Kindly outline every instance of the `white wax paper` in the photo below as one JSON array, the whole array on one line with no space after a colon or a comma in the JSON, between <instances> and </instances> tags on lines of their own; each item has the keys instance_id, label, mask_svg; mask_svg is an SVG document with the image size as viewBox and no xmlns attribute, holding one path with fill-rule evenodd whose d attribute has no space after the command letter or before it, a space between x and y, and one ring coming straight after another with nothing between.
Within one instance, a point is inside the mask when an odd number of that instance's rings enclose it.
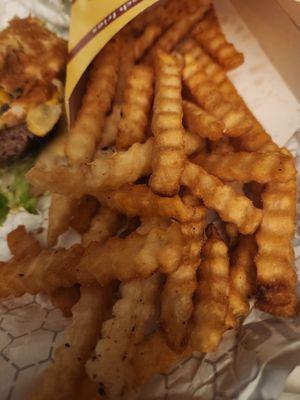
<instances>
[{"instance_id":1,"label":"white wax paper","mask_svg":"<svg viewBox=\"0 0 300 400\"><path fill-rule=\"evenodd\" d=\"M300 317L291 320L276 318L253 309L240 330L226 333L218 352L204 356L198 353L176 366L166 376L158 376L142 388L138 398L143 399L186 399L223 400L228 399L251 400L277 400L284 387L288 375L300 362ZM62 317L60 311L54 308L45 295L26 295L18 299L6 299L0 303L0 400L23 400L34 385L40 372L51 363L54 350L63 341L63 331L68 321ZM287 146L296 157L298 170L300 170L300 133L295 133L300 127L300 107L297 101L228 0L217 0L215 4L223 27L227 35L245 54L245 64L236 70L229 73L231 78L253 111L276 141L282 146L292 137ZM68 18L64 8L67 3L56 0L33 1L25 0L0 0L0 28L14 15L24 16L31 12L44 18L48 17L51 27L64 35ZM25 224L44 244L46 231L39 233L38 227L46 227L49 199L45 198L40 201L40 215L35 216L22 212L10 215L4 226L0 228L0 259L5 260L10 256L5 242L6 234L20 224ZM282 395L281 400L300 400L299 373L295 370L286 389L286 396ZM295 241L296 265L300 274L300 227L298 223ZM73 232L69 232L61 238L60 243L67 245L79 238Z\"/></svg>"}]
</instances>

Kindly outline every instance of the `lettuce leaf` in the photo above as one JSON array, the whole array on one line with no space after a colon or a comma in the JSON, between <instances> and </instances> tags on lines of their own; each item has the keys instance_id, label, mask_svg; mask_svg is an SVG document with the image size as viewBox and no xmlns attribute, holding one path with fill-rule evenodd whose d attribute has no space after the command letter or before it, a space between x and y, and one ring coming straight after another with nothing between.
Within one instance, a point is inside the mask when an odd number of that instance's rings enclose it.
<instances>
[{"instance_id":1,"label":"lettuce leaf","mask_svg":"<svg viewBox=\"0 0 300 400\"><path fill-rule=\"evenodd\" d=\"M34 162L34 157L28 157L21 160L19 160L10 164L5 167L0 169L0 225L2 225L5 221L10 209L17 209L22 208L32 214L38 214L37 205L37 199L30 194L30 186L25 177L26 173L32 166Z\"/></svg>"},{"instance_id":2,"label":"lettuce leaf","mask_svg":"<svg viewBox=\"0 0 300 400\"><path fill-rule=\"evenodd\" d=\"M0 225L2 225L4 223L9 212L8 198L2 193L0 191Z\"/></svg>"}]
</instances>

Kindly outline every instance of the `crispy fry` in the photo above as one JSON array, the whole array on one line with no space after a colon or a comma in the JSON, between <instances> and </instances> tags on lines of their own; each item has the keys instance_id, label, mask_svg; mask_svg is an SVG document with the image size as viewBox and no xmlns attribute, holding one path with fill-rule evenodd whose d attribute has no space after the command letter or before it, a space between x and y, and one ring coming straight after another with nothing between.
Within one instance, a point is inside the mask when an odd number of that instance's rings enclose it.
<instances>
[{"instance_id":1,"label":"crispy fry","mask_svg":"<svg viewBox=\"0 0 300 400\"><path fill-rule=\"evenodd\" d=\"M120 40L114 40L109 43L96 57L92 65L86 93L82 101L82 105L79 111L75 122L71 128L66 145L66 153L69 159L72 164L79 164L83 162L87 162L91 160L96 149L96 145L100 140L106 114L110 108L116 87L119 64Z\"/></svg>"},{"instance_id":2,"label":"crispy fry","mask_svg":"<svg viewBox=\"0 0 300 400\"><path fill-rule=\"evenodd\" d=\"M147 50L151 47L156 40L161 34L162 32L162 28L158 24L152 23L147 26L146 27L144 31L136 40L134 44L134 49L135 61L139 61Z\"/></svg>"},{"instance_id":3,"label":"crispy fry","mask_svg":"<svg viewBox=\"0 0 300 400\"><path fill-rule=\"evenodd\" d=\"M92 219L96 213L99 205L99 203L94 197L86 195L81 198L78 202L76 209L71 218L70 222L70 226L78 232L82 234L88 230Z\"/></svg>"},{"instance_id":4,"label":"crispy fry","mask_svg":"<svg viewBox=\"0 0 300 400\"><path fill-rule=\"evenodd\" d=\"M140 65L136 65L132 70L128 80L124 95L124 101L122 107L122 115L119 126L116 144L118 149L127 149L136 142L144 142L146 139L146 132L145 132L148 120L148 115L152 104L153 88L153 70L149 67Z\"/></svg>"},{"instance_id":5,"label":"crispy fry","mask_svg":"<svg viewBox=\"0 0 300 400\"><path fill-rule=\"evenodd\" d=\"M26 293L52 292L59 287L70 287L77 283L84 285L98 284L105 286L114 280L126 281L141 277L146 278L159 269L165 273L169 273L177 269L183 257L185 241L178 224L173 222L169 227L154 227L144 233L134 232L122 239L116 237L108 239L103 245L93 242L86 248L77 244L68 249L42 250L37 256L25 258L24 260L17 260L13 258L10 262L4 264L0 270L0 298L12 294L18 297Z\"/></svg>"},{"instance_id":6,"label":"crispy fry","mask_svg":"<svg viewBox=\"0 0 300 400\"><path fill-rule=\"evenodd\" d=\"M21 225L12 231L7 235L7 242L9 249L13 256L17 260L21 260L28 256L31 257L37 255L40 251L40 246L36 239L33 236L33 235L27 232L24 225Z\"/></svg>"},{"instance_id":7,"label":"crispy fry","mask_svg":"<svg viewBox=\"0 0 300 400\"><path fill-rule=\"evenodd\" d=\"M155 55L158 49L160 49L166 52L171 52L180 41L183 37L187 35L195 24L201 19L205 12L209 8L205 5L202 5L196 10L192 13L187 13L184 11L182 16L176 21L174 23L169 29L164 32L157 42L152 48L147 57L146 61L151 61Z\"/></svg>"},{"instance_id":8,"label":"crispy fry","mask_svg":"<svg viewBox=\"0 0 300 400\"><path fill-rule=\"evenodd\" d=\"M206 141L198 135L192 133L187 130L185 130L183 135L184 145L186 155L189 156L196 152L198 152L205 149L206 147Z\"/></svg>"},{"instance_id":9,"label":"crispy fry","mask_svg":"<svg viewBox=\"0 0 300 400\"><path fill-rule=\"evenodd\" d=\"M185 83L195 99L205 110L216 118L221 120L224 124L226 129L225 134L229 136L237 137L242 135L249 131L252 126L252 122L243 107L236 106L225 100L217 85L211 81L205 71L203 71L201 63L194 57L193 52L190 52L184 55L185 61L185 66L183 70L183 75Z\"/></svg>"},{"instance_id":10,"label":"crispy fry","mask_svg":"<svg viewBox=\"0 0 300 400\"><path fill-rule=\"evenodd\" d=\"M198 287L196 293L195 307L191 327L191 331L190 342L192 349L201 352L207 352L216 351L223 334L226 329L225 321L228 310L229 278L229 261L227 248L225 244L219 237L215 230L208 234L208 238L203 247L202 254L202 261L199 269L200 275Z\"/></svg>"},{"instance_id":11,"label":"crispy fry","mask_svg":"<svg viewBox=\"0 0 300 400\"><path fill-rule=\"evenodd\" d=\"M223 184L219 179L209 174L203 169L195 164L187 162L181 179L182 184L188 187L194 195L201 198L206 206L206 207L214 209L221 217L224 221L236 224L240 232L244 234L249 234L254 232L259 225L262 219L262 211L254 207L250 200L246 197L237 193L228 185Z\"/></svg>"},{"instance_id":12,"label":"crispy fry","mask_svg":"<svg viewBox=\"0 0 300 400\"><path fill-rule=\"evenodd\" d=\"M218 61L225 69L230 70L236 68L244 62L244 58L243 54L237 51L233 44L227 42L225 35L223 33L214 10L212 10L207 13L205 17L195 28L192 33L193 37L199 42L212 57Z\"/></svg>"},{"instance_id":13,"label":"crispy fry","mask_svg":"<svg viewBox=\"0 0 300 400\"><path fill-rule=\"evenodd\" d=\"M153 139L150 138L145 144L136 143L127 151L109 154L105 153L101 153L92 163L69 167L63 166L59 166L48 172L42 168L33 168L27 175L30 182L43 189L49 189L54 192L58 192L66 195L71 194L75 197L80 197L84 194L96 195L101 190L107 190L119 187L127 183L131 183L135 181L140 177L149 175L151 171L151 158L153 143Z\"/></svg>"},{"instance_id":14,"label":"crispy fry","mask_svg":"<svg viewBox=\"0 0 300 400\"><path fill-rule=\"evenodd\" d=\"M153 139L149 138L144 144L135 143L129 150L111 153L99 152L96 160L89 164L84 164L80 166L58 166L48 171L44 167L40 166L33 167L27 175L27 179L38 188L41 190L50 190L67 196L70 195L79 198L86 193L97 197L101 191L115 189L127 183L133 183L138 179L151 173L151 164L153 144ZM189 132L183 134L185 149L187 156L202 148L204 144L202 140Z\"/></svg>"},{"instance_id":15,"label":"crispy fry","mask_svg":"<svg viewBox=\"0 0 300 400\"><path fill-rule=\"evenodd\" d=\"M110 238L102 247L93 242L87 249L85 256L81 262L80 268L89 271L101 285L106 285L114 279L125 281L141 277L147 278L158 269L162 272L169 273L177 269L183 257L185 241L178 224L172 223L168 228L154 227L148 232L144 234L133 232L124 239L116 238Z\"/></svg>"},{"instance_id":16,"label":"crispy fry","mask_svg":"<svg viewBox=\"0 0 300 400\"><path fill-rule=\"evenodd\" d=\"M104 243L108 238L115 235L120 227L121 223L121 218L117 213L106 207L101 206L100 210L97 213L92 220L90 226L89 230L84 233L82 237L82 242L85 247L92 242L96 242L100 244Z\"/></svg>"},{"instance_id":17,"label":"crispy fry","mask_svg":"<svg viewBox=\"0 0 300 400\"><path fill-rule=\"evenodd\" d=\"M168 275L161 296L161 312L160 321L165 334L168 345L177 352L181 352L186 347L188 340L188 323L193 311L193 296L197 286L197 280L196 275L197 269L200 263L200 254L202 243L204 224L204 217L202 221L186 223L182 227L183 234L186 238L186 247L183 262L176 271Z\"/></svg>"},{"instance_id":18,"label":"crispy fry","mask_svg":"<svg viewBox=\"0 0 300 400\"><path fill-rule=\"evenodd\" d=\"M75 211L77 207L78 200L71 197L69 197L59 194L53 193L51 198L51 202L49 210L49 216L47 241L49 246L54 246L56 243L59 236L63 233L67 231L70 225L71 218Z\"/></svg>"},{"instance_id":19,"label":"crispy fry","mask_svg":"<svg viewBox=\"0 0 300 400\"><path fill-rule=\"evenodd\" d=\"M128 185L116 190L103 195L100 200L109 207L121 213L131 217L137 216L144 217L152 217L173 218L180 222L186 222L202 220L205 214L205 209L201 206L193 207L195 206L186 205L178 195L171 198L156 195L145 185Z\"/></svg>"},{"instance_id":20,"label":"crispy fry","mask_svg":"<svg viewBox=\"0 0 300 400\"><path fill-rule=\"evenodd\" d=\"M58 288L54 290L54 291L50 293L50 299L53 305L61 310L64 317L71 317L72 315L72 307L76 304L79 299L80 295L79 286L72 286L74 287L66 288Z\"/></svg>"},{"instance_id":21,"label":"crispy fry","mask_svg":"<svg viewBox=\"0 0 300 400\"><path fill-rule=\"evenodd\" d=\"M230 276L229 305L229 312L226 323L228 327L235 327L238 323L238 319L241 317L246 317L249 312L249 298L255 291L256 270L254 260L254 258L257 252L257 245L254 236L248 236L240 235L239 237L237 246L234 250L231 257Z\"/></svg>"},{"instance_id":22,"label":"crispy fry","mask_svg":"<svg viewBox=\"0 0 300 400\"><path fill-rule=\"evenodd\" d=\"M72 308L73 318L72 322L65 332L65 343L56 350L55 355L55 363L48 368L44 374L41 384L34 390L31 400L36 400L40 399L47 400L51 400L58 397L61 399L70 399L75 397L80 382L85 374L84 369L84 365L96 343L99 330L102 322L107 316L112 299L112 292L110 287L104 289L98 286L94 287L81 287L79 302Z\"/></svg>"},{"instance_id":23,"label":"crispy fry","mask_svg":"<svg viewBox=\"0 0 300 400\"><path fill-rule=\"evenodd\" d=\"M169 348L162 333L158 331L156 331L143 341L135 346L135 353L132 361L137 384L141 384L147 382L156 374L166 374L172 366L190 355L192 351L190 347L186 348L183 353L179 354Z\"/></svg>"},{"instance_id":24,"label":"crispy fry","mask_svg":"<svg viewBox=\"0 0 300 400\"><path fill-rule=\"evenodd\" d=\"M189 130L193 133L198 135L203 138L207 138L214 141L220 139L223 135L225 128L224 124L211 115L207 113L202 109L193 103L184 100L183 105L184 115L184 119L186 123Z\"/></svg>"},{"instance_id":25,"label":"crispy fry","mask_svg":"<svg viewBox=\"0 0 300 400\"><path fill-rule=\"evenodd\" d=\"M263 311L276 315L288 317L295 315L297 311L296 282L297 280L294 268L294 253L292 241L294 236L296 211L296 181L294 179L286 183L269 183L262 194L262 198L264 210L264 215L262 223L256 235L258 249L258 253L255 259L257 270L257 301L255 305Z\"/></svg>"},{"instance_id":26,"label":"crispy fry","mask_svg":"<svg viewBox=\"0 0 300 400\"><path fill-rule=\"evenodd\" d=\"M121 32L117 38L120 39L121 45L120 58L119 73L114 102L114 104L122 104L123 100L124 91L126 87L128 79L134 65L135 58L134 49L134 45L135 41L133 36L130 32L123 35Z\"/></svg>"},{"instance_id":27,"label":"crispy fry","mask_svg":"<svg viewBox=\"0 0 300 400\"><path fill-rule=\"evenodd\" d=\"M240 143L241 149L248 151L255 151L259 150L264 151L275 151L279 147L273 143L271 138L248 108L243 100L221 66L212 60L210 56L192 39L188 39L182 43L179 50L184 54L190 53L198 63L198 67L205 72L210 80L217 85L223 96L224 100L238 107L242 107L247 113L252 122L252 126L250 130L240 137Z\"/></svg>"},{"instance_id":28,"label":"crispy fry","mask_svg":"<svg viewBox=\"0 0 300 400\"><path fill-rule=\"evenodd\" d=\"M180 68L175 57L161 51L158 51L155 61L155 68L156 80L154 106L152 125L153 134L155 138L153 150L152 171L149 184L153 191L162 194L170 196L176 194L179 188L179 183L184 161L184 144L183 139L184 131L182 125L181 83L180 74Z\"/></svg>"},{"instance_id":29,"label":"crispy fry","mask_svg":"<svg viewBox=\"0 0 300 400\"><path fill-rule=\"evenodd\" d=\"M105 394L110 397L122 395L133 388L135 381L134 372L131 362L133 355L135 345L143 340L148 325L155 315L155 308L160 286L160 276L156 274L148 279L137 279L121 285L121 299L116 302L112 311L113 317L104 323L102 327L102 338L99 340L95 349L95 355L89 359L86 365L86 370L91 380L98 382L103 387Z\"/></svg>"},{"instance_id":30,"label":"crispy fry","mask_svg":"<svg viewBox=\"0 0 300 400\"><path fill-rule=\"evenodd\" d=\"M236 153L220 154L201 154L194 157L193 162L201 166L209 173L225 181L235 181L244 183L254 181L260 183L266 183L271 181L276 182L285 182L295 177L295 172L293 159L289 156L279 153L260 153L234 152Z\"/></svg>"},{"instance_id":31,"label":"crispy fry","mask_svg":"<svg viewBox=\"0 0 300 400\"><path fill-rule=\"evenodd\" d=\"M121 104L115 103L113 106L111 113L106 117L101 139L99 143L99 148L101 149L112 146L115 142L117 137L118 130L121 118L121 111L122 107ZM95 158L97 158L97 154L96 152Z\"/></svg>"}]
</instances>

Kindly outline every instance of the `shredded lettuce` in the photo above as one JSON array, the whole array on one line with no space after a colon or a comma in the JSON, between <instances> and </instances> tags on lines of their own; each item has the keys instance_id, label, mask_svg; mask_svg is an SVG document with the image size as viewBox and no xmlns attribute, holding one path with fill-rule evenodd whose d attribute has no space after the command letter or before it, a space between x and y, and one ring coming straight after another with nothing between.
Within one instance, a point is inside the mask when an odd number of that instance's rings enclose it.
<instances>
[{"instance_id":1,"label":"shredded lettuce","mask_svg":"<svg viewBox=\"0 0 300 400\"><path fill-rule=\"evenodd\" d=\"M27 172L32 166L34 162L34 157L28 157L26 158L12 163L5 167L0 169L0 225L4 223L8 214L11 209L16 210L22 208L32 214L37 214L37 199L30 194L30 186L27 181L25 176Z\"/></svg>"}]
</instances>

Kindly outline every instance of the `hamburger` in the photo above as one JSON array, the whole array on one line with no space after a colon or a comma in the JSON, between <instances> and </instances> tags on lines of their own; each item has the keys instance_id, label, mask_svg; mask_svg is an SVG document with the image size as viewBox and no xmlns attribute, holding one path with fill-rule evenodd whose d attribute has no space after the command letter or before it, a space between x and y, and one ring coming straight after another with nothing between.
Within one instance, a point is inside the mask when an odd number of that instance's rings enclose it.
<instances>
[{"instance_id":1,"label":"hamburger","mask_svg":"<svg viewBox=\"0 0 300 400\"><path fill-rule=\"evenodd\" d=\"M34 162L37 145L44 144L46 136L53 132L56 125L61 116L63 107L63 86L67 56L67 47L66 42L44 26L43 22L35 18L30 17L22 19L16 18L12 20L7 28L0 32L0 225L5 221L9 211L22 209L32 213L37 213L37 200L24 176Z\"/></svg>"},{"instance_id":2,"label":"hamburger","mask_svg":"<svg viewBox=\"0 0 300 400\"><path fill-rule=\"evenodd\" d=\"M63 91L63 84L67 55L67 49L66 42L54 33L49 31L39 19L30 17L22 19L16 18L12 20L7 28L0 32L0 162L5 162L19 157L33 144L38 142L53 130L62 113Z\"/></svg>"}]
</instances>

